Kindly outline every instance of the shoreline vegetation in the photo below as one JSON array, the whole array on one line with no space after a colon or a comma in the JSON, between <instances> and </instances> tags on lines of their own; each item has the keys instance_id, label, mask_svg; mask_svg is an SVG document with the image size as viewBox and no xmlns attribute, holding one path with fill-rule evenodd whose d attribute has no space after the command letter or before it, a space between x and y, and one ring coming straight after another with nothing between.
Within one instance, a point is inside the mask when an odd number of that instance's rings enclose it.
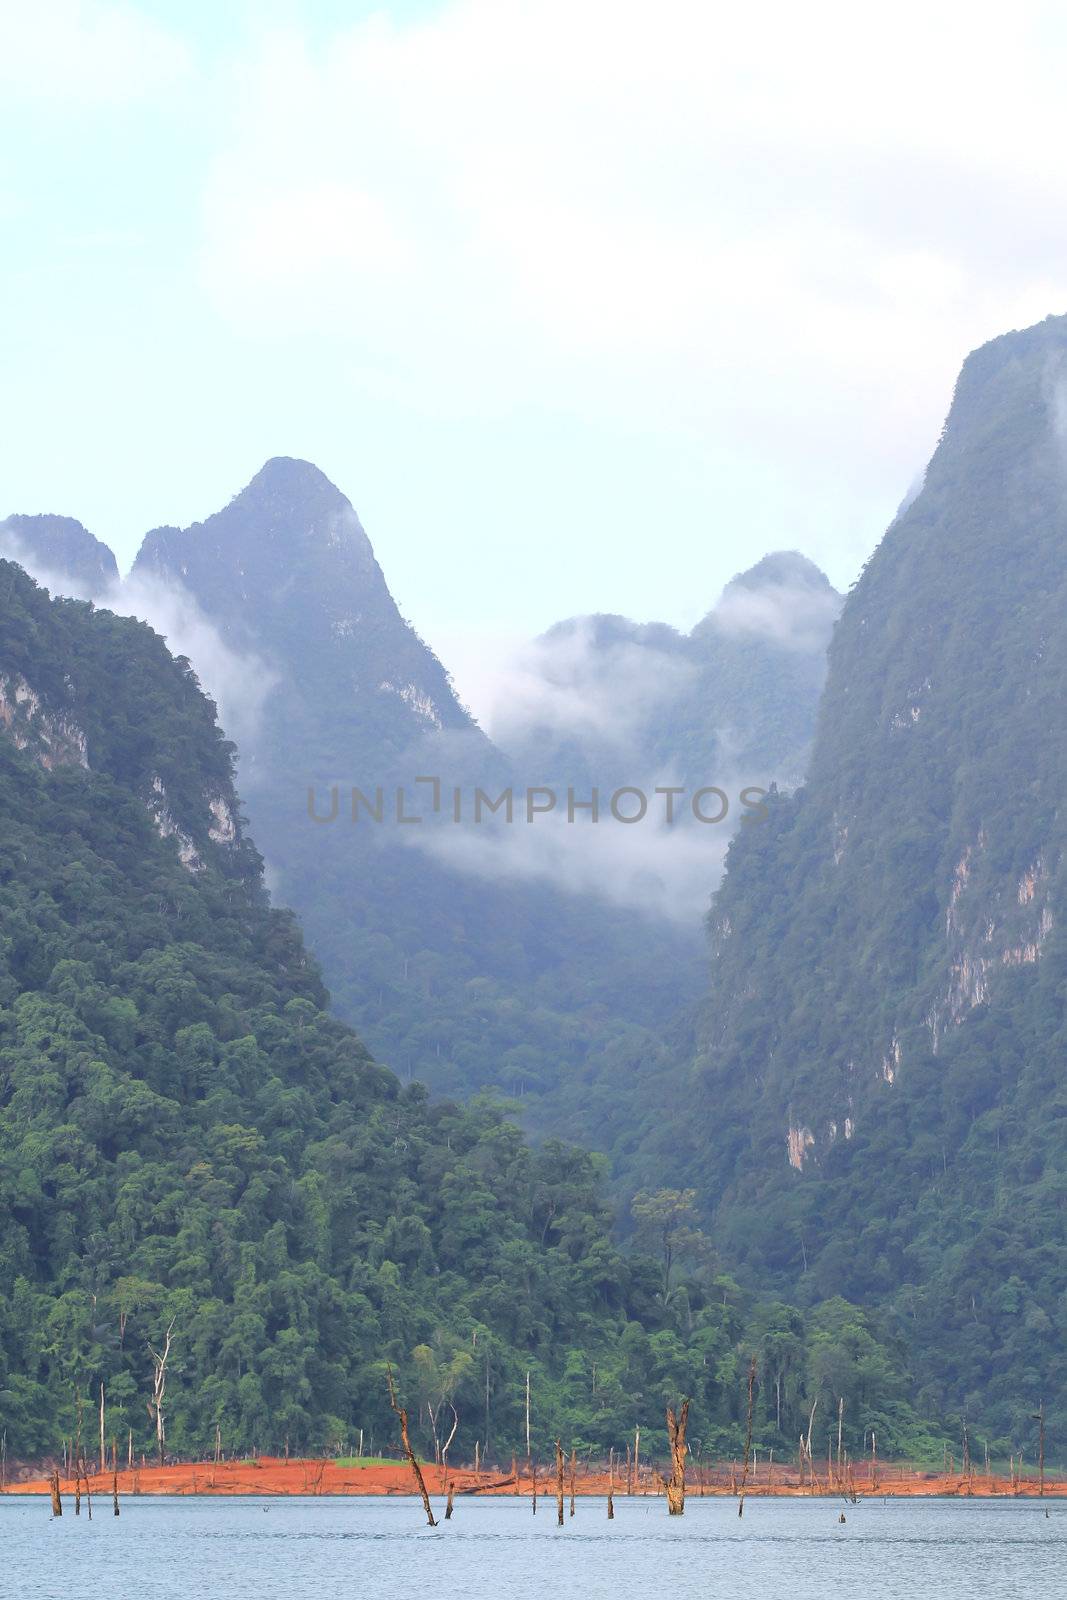
<instances>
[{"instance_id":1,"label":"shoreline vegetation","mask_svg":"<svg viewBox=\"0 0 1067 1600\"><path fill-rule=\"evenodd\" d=\"M687 1475L687 1497L758 1497L816 1497L841 1499L941 1497L962 1498L1067 1498L1067 1478L1045 1477L1043 1488L1037 1473L939 1471L903 1463L850 1464L847 1479L839 1482L836 1468L816 1470L813 1481L795 1465L761 1462L745 1471L738 1462L703 1464L689 1459ZM111 1470L82 1478L82 1488L103 1501L116 1490L121 1498L150 1495L263 1496L413 1496L411 1466L404 1460L364 1464L348 1461L262 1457L254 1460L206 1461L127 1468L117 1473L117 1486ZM517 1471L420 1464L429 1493L438 1496L517 1496L544 1501L551 1498L552 1470L548 1464L521 1464ZM572 1489L576 1497L663 1497L662 1478L654 1463L644 1467L628 1489L625 1472L604 1463L587 1463L575 1469ZM51 1473L5 1484L3 1494L48 1496L52 1489ZM59 1490L64 1499L75 1496L75 1479L59 1476Z\"/></svg>"}]
</instances>

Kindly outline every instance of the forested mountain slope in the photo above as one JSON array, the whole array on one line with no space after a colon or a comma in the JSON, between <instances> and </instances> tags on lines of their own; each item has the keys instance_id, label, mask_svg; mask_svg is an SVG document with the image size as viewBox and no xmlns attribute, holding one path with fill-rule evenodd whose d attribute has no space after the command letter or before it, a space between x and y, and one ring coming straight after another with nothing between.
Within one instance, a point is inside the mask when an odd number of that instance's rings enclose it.
<instances>
[{"instance_id":1,"label":"forested mountain slope","mask_svg":"<svg viewBox=\"0 0 1067 1600\"><path fill-rule=\"evenodd\" d=\"M768 1373L758 1412L759 1439L787 1448L814 1397L848 1396L849 1439L874 1424L887 1448L936 1449L915 1419L900 1349L879 1342L863 1315L836 1301L802 1315L784 1304L761 1304L720 1275L680 1196L643 1200L649 1256L622 1257L612 1241L595 1159L555 1143L533 1152L489 1103L431 1105L420 1086L403 1088L325 1008L326 996L290 915L270 909L232 787L231 754L191 673L148 628L74 601L52 601L13 564L0 561L0 1410L9 1459L55 1449L73 1431L79 1402L107 1388L110 1433L132 1429L135 1450L153 1449L150 1351L173 1332L164 1411L169 1449L210 1451L218 1424L226 1450L340 1447L364 1428L369 1448L393 1441L381 1363L394 1363L423 1450L433 1448L431 1414L454 1402L460 1418L453 1459L472 1453L474 1438L504 1461L521 1442L525 1375L532 1372L535 1446L542 1454L555 1434L602 1449L661 1423L664 1398L692 1393L706 1449L737 1449L748 1349L757 1349Z\"/></svg>"},{"instance_id":2,"label":"forested mountain slope","mask_svg":"<svg viewBox=\"0 0 1067 1600\"><path fill-rule=\"evenodd\" d=\"M838 1293L884 1307L910 1342L928 1403L966 1409L973 1421L1007 1432L1044 1398L1067 1428L1067 1357L1061 1333L1067 1308L1067 1037L1063 1005L1067 987L1067 447L1062 429L1067 378L1067 318L1053 319L995 340L968 357L922 492L891 527L848 599L835 634L808 784L796 796L776 798L768 823L737 838L712 916L712 980L695 1071L677 1084L672 1156L699 1186L725 1251L755 1280L815 1298Z\"/></svg>"}]
</instances>

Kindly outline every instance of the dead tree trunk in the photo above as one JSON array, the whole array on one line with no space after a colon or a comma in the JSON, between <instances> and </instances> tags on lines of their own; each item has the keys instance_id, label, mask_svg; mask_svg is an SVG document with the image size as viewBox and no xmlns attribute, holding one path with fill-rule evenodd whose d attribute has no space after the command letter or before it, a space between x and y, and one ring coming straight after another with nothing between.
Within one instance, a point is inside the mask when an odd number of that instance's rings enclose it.
<instances>
[{"instance_id":1,"label":"dead tree trunk","mask_svg":"<svg viewBox=\"0 0 1067 1600\"><path fill-rule=\"evenodd\" d=\"M614 1448L612 1447L609 1456L609 1477L607 1503L607 1515L609 1521L614 1519L613 1495L614 1489Z\"/></svg>"},{"instance_id":2,"label":"dead tree trunk","mask_svg":"<svg viewBox=\"0 0 1067 1600\"><path fill-rule=\"evenodd\" d=\"M433 1515L429 1497L421 1469L410 1442L408 1428L408 1412L398 1405L391 1367L387 1367L387 1379L391 1408L399 1419L402 1443L420 1494L429 1525L434 1528L437 1524Z\"/></svg>"},{"instance_id":3,"label":"dead tree trunk","mask_svg":"<svg viewBox=\"0 0 1067 1600\"><path fill-rule=\"evenodd\" d=\"M1039 1423L1039 1448L1038 1457L1039 1479L1039 1495L1043 1498L1045 1491L1045 1423L1044 1406L1042 1401L1038 1412L1032 1415L1032 1419Z\"/></svg>"},{"instance_id":4,"label":"dead tree trunk","mask_svg":"<svg viewBox=\"0 0 1067 1600\"><path fill-rule=\"evenodd\" d=\"M569 1467L569 1514L571 1518L575 1515L576 1469L576 1451L572 1448Z\"/></svg>"},{"instance_id":5,"label":"dead tree trunk","mask_svg":"<svg viewBox=\"0 0 1067 1600\"><path fill-rule=\"evenodd\" d=\"M817 1405L817 1396L809 1413L809 1422L805 1447L809 1473L809 1485L812 1493L815 1493L817 1488L814 1467L812 1447L812 1433L814 1417Z\"/></svg>"},{"instance_id":6,"label":"dead tree trunk","mask_svg":"<svg viewBox=\"0 0 1067 1600\"><path fill-rule=\"evenodd\" d=\"M453 1509L454 1483L449 1480L445 1516L445 1520L451 1520Z\"/></svg>"},{"instance_id":7,"label":"dead tree trunk","mask_svg":"<svg viewBox=\"0 0 1067 1600\"><path fill-rule=\"evenodd\" d=\"M75 1515L80 1517L80 1504L81 1500L80 1485L81 1441L82 1434L83 1403L79 1388L75 1390L76 1413L76 1426L75 1439L72 1444L73 1466L75 1481Z\"/></svg>"},{"instance_id":8,"label":"dead tree trunk","mask_svg":"<svg viewBox=\"0 0 1067 1600\"><path fill-rule=\"evenodd\" d=\"M88 1519L92 1521L92 1510L91 1491L84 1456L82 1456L79 1462L79 1469L81 1473L84 1484Z\"/></svg>"},{"instance_id":9,"label":"dead tree trunk","mask_svg":"<svg viewBox=\"0 0 1067 1600\"><path fill-rule=\"evenodd\" d=\"M50 1484L52 1513L54 1517L61 1517L63 1513L60 1492L58 1468L52 1470Z\"/></svg>"},{"instance_id":10,"label":"dead tree trunk","mask_svg":"<svg viewBox=\"0 0 1067 1600\"><path fill-rule=\"evenodd\" d=\"M746 1487L752 1455L753 1410L756 1375L756 1360L754 1355L750 1362L747 1383L747 1413L745 1459L741 1481L738 1505L738 1517L743 1516Z\"/></svg>"},{"instance_id":11,"label":"dead tree trunk","mask_svg":"<svg viewBox=\"0 0 1067 1600\"><path fill-rule=\"evenodd\" d=\"M684 1513L685 1497L686 1436L690 1401L685 1399L677 1416L671 1406L667 1408L666 1417L671 1456L672 1472L666 1486L669 1515L679 1515Z\"/></svg>"},{"instance_id":12,"label":"dead tree trunk","mask_svg":"<svg viewBox=\"0 0 1067 1600\"><path fill-rule=\"evenodd\" d=\"M450 1402L450 1406L453 1416L453 1424L451 1430L440 1451L440 1461L443 1471L447 1470L447 1456L458 1428L458 1414L454 1405Z\"/></svg>"},{"instance_id":13,"label":"dead tree trunk","mask_svg":"<svg viewBox=\"0 0 1067 1600\"><path fill-rule=\"evenodd\" d=\"M152 1399L148 1404L149 1417L155 1422L160 1468L165 1465L165 1426L163 1406L166 1383L166 1368L171 1348L174 1319L172 1319L166 1330L165 1342L162 1354L158 1353L152 1346L148 1347L154 1365Z\"/></svg>"},{"instance_id":14,"label":"dead tree trunk","mask_svg":"<svg viewBox=\"0 0 1067 1600\"><path fill-rule=\"evenodd\" d=\"M112 1477L113 1499L113 1513L116 1518L120 1515L117 1462L117 1442L113 1440L112 1447Z\"/></svg>"},{"instance_id":15,"label":"dead tree trunk","mask_svg":"<svg viewBox=\"0 0 1067 1600\"><path fill-rule=\"evenodd\" d=\"M557 1439L555 1446L556 1456L556 1489L557 1511L557 1523L561 1528L564 1524L564 1458L560 1441Z\"/></svg>"}]
</instances>

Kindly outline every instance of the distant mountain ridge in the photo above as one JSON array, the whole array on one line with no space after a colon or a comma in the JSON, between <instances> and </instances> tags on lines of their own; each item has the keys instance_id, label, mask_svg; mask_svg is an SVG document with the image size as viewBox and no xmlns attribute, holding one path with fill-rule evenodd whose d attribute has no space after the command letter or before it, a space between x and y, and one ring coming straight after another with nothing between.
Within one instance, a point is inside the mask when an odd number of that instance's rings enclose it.
<instances>
[{"instance_id":1,"label":"distant mountain ridge","mask_svg":"<svg viewBox=\"0 0 1067 1600\"><path fill-rule=\"evenodd\" d=\"M497 715L492 731L519 765L550 775L571 774L602 786L668 775L692 787L738 779L751 784L796 786L806 767L825 670L826 650L842 600L822 572L798 552L778 552L767 556L728 583L718 601L688 635L660 622L639 623L608 613L572 618L551 627L526 652L526 697Z\"/></svg>"},{"instance_id":2,"label":"distant mountain ridge","mask_svg":"<svg viewBox=\"0 0 1067 1600\"><path fill-rule=\"evenodd\" d=\"M50 514L30 515L14 514L0 522L0 555L21 556L32 564L68 579L81 598L98 599L120 580L117 563L109 547L90 533L81 523L72 518Z\"/></svg>"}]
</instances>

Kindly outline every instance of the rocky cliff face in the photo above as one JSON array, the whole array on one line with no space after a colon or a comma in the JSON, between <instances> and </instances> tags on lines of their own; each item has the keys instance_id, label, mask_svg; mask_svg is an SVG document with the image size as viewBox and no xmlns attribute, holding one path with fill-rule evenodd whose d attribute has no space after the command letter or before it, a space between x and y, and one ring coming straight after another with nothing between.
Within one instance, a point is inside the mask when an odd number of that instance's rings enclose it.
<instances>
[{"instance_id":1,"label":"rocky cliff face","mask_svg":"<svg viewBox=\"0 0 1067 1600\"><path fill-rule=\"evenodd\" d=\"M171 659L162 640L148 626L70 599L52 601L16 564L0 559L0 733L48 772L76 766L138 795L162 837L173 839L182 865L191 872L202 872L209 864L231 876L254 878L259 871L258 856L244 841L232 773L232 746L224 741L189 666Z\"/></svg>"},{"instance_id":2,"label":"rocky cliff face","mask_svg":"<svg viewBox=\"0 0 1067 1600\"><path fill-rule=\"evenodd\" d=\"M1067 699L1067 458L1061 420L1067 361L1067 319L1057 318L986 345L968 358L921 493L891 527L846 603L834 636L809 781L795 797L775 800L768 826L738 838L712 916L715 959L695 1082L702 1109L688 1158L723 1231L752 1267L829 1291L922 1304L928 1338L956 1339L955 1319L970 1319L980 1346L1009 1336L996 1302L997 1272L1020 1279L1018 1302L1044 1328L1067 1285L1061 1210L1042 1211L1067 1180L1063 1141L1050 1140L1047 1118L1061 1115L1067 900ZM990 1366L968 1356L952 1379L991 1390Z\"/></svg>"},{"instance_id":3,"label":"rocky cliff face","mask_svg":"<svg viewBox=\"0 0 1067 1600\"><path fill-rule=\"evenodd\" d=\"M10 737L16 748L30 751L47 771L70 762L88 767L86 735L70 714L45 708L39 694L21 673L0 674L0 728Z\"/></svg>"}]
</instances>

